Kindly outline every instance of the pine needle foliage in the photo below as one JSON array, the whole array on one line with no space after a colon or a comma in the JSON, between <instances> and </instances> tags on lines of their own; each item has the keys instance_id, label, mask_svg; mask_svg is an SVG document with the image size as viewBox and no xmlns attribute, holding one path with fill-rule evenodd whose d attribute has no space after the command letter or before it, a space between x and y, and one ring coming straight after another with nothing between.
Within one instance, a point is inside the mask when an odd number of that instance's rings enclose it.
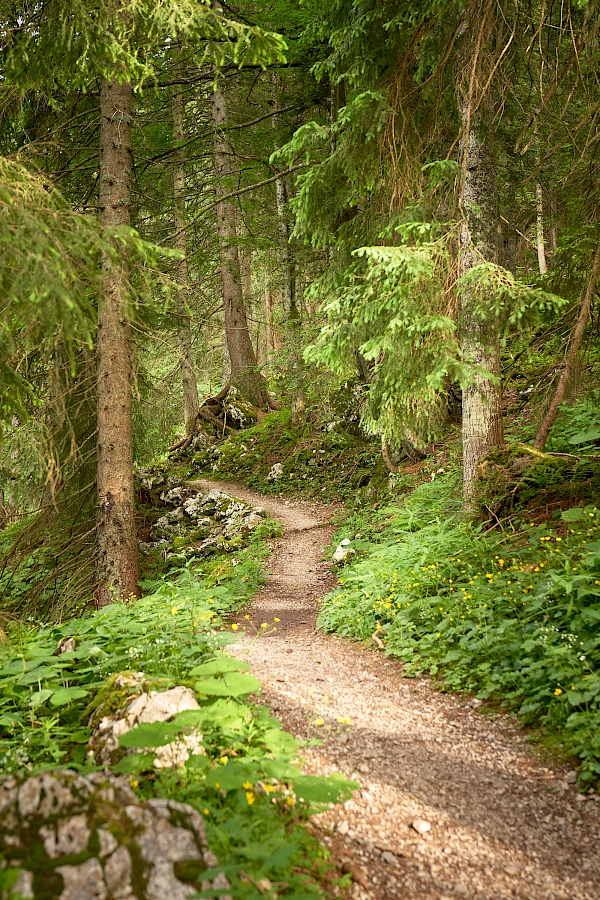
<instances>
[{"instance_id":1,"label":"pine needle foliage","mask_svg":"<svg viewBox=\"0 0 600 900\"><path fill-rule=\"evenodd\" d=\"M307 361L324 364L342 377L351 377L358 351L370 365L369 397L361 412L365 429L399 443L409 430L427 439L435 438L443 421L444 396L451 382L467 387L477 369L462 358L458 330L460 296L470 290L479 319L493 319L498 332L504 340L512 328L530 324L565 305L561 298L521 282L500 266L484 262L457 278L455 249L457 229L450 223L407 222L396 227L397 236L404 241L398 245L363 247L353 252L354 262L342 283L323 308L328 319L315 344L306 350Z\"/></svg>"},{"instance_id":2,"label":"pine needle foliage","mask_svg":"<svg viewBox=\"0 0 600 900\"><path fill-rule=\"evenodd\" d=\"M95 320L92 290L97 286L97 262L101 253L111 253L108 236L101 233L94 219L73 211L65 199L43 178L18 162L0 156L0 239L3 249L3 264L0 275L0 402L4 413L23 407L23 391L27 391L27 379L31 350L39 354L41 341L47 340L49 344L59 342L72 347L75 343L91 345Z\"/></svg>"},{"instance_id":3,"label":"pine needle foliage","mask_svg":"<svg viewBox=\"0 0 600 900\"><path fill-rule=\"evenodd\" d=\"M208 0L77 0L66 4L59 0L50 0L42 4L30 3L24 23L20 16L6 27L7 58L6 77L23 89L36 88L51 94L61 87L87 89L92 78L127 78L138 88L154 77L158 60L156 53L176 40L186 39L196 50L198 63L209 59L218 65L231 61L238 67L248 62L264 67L274 59L283 59L285 44L280 36L224 17L211 9Z\"/></svg>"}]
</instances>

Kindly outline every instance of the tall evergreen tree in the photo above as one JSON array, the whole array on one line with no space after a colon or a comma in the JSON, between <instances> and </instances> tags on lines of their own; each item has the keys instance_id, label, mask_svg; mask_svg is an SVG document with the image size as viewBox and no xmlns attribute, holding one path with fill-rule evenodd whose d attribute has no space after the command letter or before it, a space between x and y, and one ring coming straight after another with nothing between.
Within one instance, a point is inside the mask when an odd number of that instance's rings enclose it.
<instances>
[{"instance_id":1,"label":"tall evergreen tree","mask_svg":"<svg viewBox=\"0 0 600 900\"><path fill-rule=\"evenodd\" d=\"M132 369L131 340L126 281L126 261L105 255L103 262L103 289L99 299L97 346L97 484L98 506L97 535L97 604L102 607L115 600L138 595L139 568L135 519L133 477L132 397L131 390ZM99 220L102 227L130 226L132 161L131 138L132 116L132 87L129 80L102 79L100 98L100 149Z\"/></svg>"},{"instance_id":2,"label":"tall evergreen tree","mask_svg":"<svg viewBox=\"0 0 600 900\"><path fill-rule=\"evenodd\" d=\"M153 72L170 35L180 35L190 40L197 63L209 58L219 66L231 58L238 66L249 60L263 66L282 52L283 44L277 37L226 19L206 5L187 0L171 0L165 4L116 2L64 5L56 0L33 6L15 27L6 70L8 79L21 89L36 88L50 96L63 89L86 89L94 78L100 78L100 132L101 154L99 194L100 225L110 234L126 233L131 223L131 127L133 87L141 88ZM123 245L114 241L102 258L103 282L98 304L98 429L97 602L101 605L136 594L139 569L133 498L132 405L132 368L126 259L121 256Z\"/></svg>"},{"instance_id":3,"label":"tall evergreen tree","mask_svg":"<svg viewBox=\"0 0 600 900\"><path fill-rule=\"evenodd\" d=\"M187 434L192 429L198 413L199 407L198 389L192 345L190 316L189 309L189 277L187 239L187 222L184 139L184 96L180 80L183 76L183 68L180 62L175 68L172 101L173 142L174 146L173 173L173 190L175 214L175 237L174 244L181 254L176 273L177 282L176 307L179 360L184 402L184 421Z\"/></svg>"}]
</instances>

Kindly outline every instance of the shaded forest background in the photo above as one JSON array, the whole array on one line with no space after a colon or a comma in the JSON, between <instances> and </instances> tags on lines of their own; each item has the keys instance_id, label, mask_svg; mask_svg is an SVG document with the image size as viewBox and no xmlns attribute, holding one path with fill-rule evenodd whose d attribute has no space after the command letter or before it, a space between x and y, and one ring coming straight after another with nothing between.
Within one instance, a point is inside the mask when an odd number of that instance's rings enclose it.
<instances>
[{"instance_id":1,"label":"shaded forest background","mask_svg":"<svg viewBox=\"0 0 600 900\"><path fill-rule=\"evenodd\" d=\"M363 488L379 467L387 473L461 446L464 507L473 517L497 515L502 501L486 499L480 462L506 444L531 462L547 448L593 456L598 439L596 291L600 257L598 223L598 11L595 3L414 3L403 10L384 2L284 3L109 2L61 3L2 3L2 343L2 441L3 601L7 610L48 614L94 597L99 605L140 592L134 468L160 460L173 447L210 445L273 410L291 409L291 425L305 436L347 431L362 440L373 466L355 484ZM562 430L551 444L557 414Z\"/></svg>"}]
</instances>

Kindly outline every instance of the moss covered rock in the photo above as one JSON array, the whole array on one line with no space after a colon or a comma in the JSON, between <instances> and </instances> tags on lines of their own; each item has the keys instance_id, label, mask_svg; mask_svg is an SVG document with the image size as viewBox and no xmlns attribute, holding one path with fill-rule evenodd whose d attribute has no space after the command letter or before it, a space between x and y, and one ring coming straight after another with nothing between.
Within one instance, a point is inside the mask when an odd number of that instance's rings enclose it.
<instances>
[{"instance_id":1,"label":"moss covered rock","mask_svg":"<svg viewBox=\"0 0 600 900\"><path fill-rule=\"evenodd\" d=\"M0 895L3 900L13 897L55 900L180 900L197 895L199 890L214 891L211 895L227 900L228 883L223 873L209 881L202 873L218 864L208 846L203 818L190 806L170 800L154 799L141 802L124 780L99 772L83 777L70 770L45 773L20 780L12 776L0 780L0 858Z\"/></svg>"}]
</instances>

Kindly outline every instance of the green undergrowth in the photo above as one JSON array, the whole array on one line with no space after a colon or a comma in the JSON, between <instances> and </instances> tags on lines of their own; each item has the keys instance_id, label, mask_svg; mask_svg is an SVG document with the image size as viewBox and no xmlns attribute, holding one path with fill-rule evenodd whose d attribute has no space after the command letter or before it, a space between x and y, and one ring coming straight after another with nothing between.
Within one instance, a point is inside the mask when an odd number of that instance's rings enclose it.
<instances>
[{"instance_id":1,"label":"green undergrowth","mask_svg":"<svg viewBox=\"0 0 600 900\"><path fill-rule=\"evenodd\" d=\"M166 555L159 550L141 557L141 570L144 577L154 578L159 576L165 578L171 573L176 574L183 569L188 570L209 585L227 583L228 589L233 597L240 598L240 602L253 594L265 582L263 562L269 553L268 541L282 534L282 525L267 516L262 524L257 527L243 539L239 538L216 547L210 556L195 555L194 541L185 536L181 538L177 537L172 541L175 549Z\"/></svg>"},{"instance_id":2,"label":"green undergrowth","mask_svg":"<svg viewBox=\"0 0 600 900\"><path fill-rule=\"evenodd\" d=\"M393 502L378 509L353 512L335 538L348 538L353 551L340 574L340 586L324 599L319 617L320 628L364 641L376 634L385 646L385 652L404 660L406 675L431 674L444 689L474 692L516 711L524 723L542 727L559 739L567 753L579 759L583 786L600 778L600 513L594 504L557 510L545 520L539 507L530 512L525 507L495 528L465 520L461 504L459 474L445 474L419 486L403 503Z\"/></svg>"},{"instance_id":3,"label":"green undergrowth","mask_svg":"<svg viewBox=\"0 0 600 900\"><path fill-rule=\"evenodd\" d=\"M315 430L309 425L294 427L291 420L291 412L287 409L268 414L259 424L232 435L217 446L198 450L175 461L187 478L202 476L223 479L236 479L264 493L290 493L328 498L348 498L377 479L385 479L387 474L381 465L379 447L359 437L342 430ZM274 478L270 474L277 463L281 465L281 474Z\"/></svg>"},{"instance_id":4,"label":"green undergrowth","mask_svg":"<svg viewBox=\"0 0 600 900\"><path fill-rule=\"evenodd\" d=\"M18 522L0 531L0 630L9 627L12 620L17 619L39 624L50 621L63 621L92 611L94 607L92 597L94 580L93 559L93 545L82 547L74 538L74 547L68 558L59 557L51 536L46 535L46 542L38 534L39 544L29 547L28 531L33 527L31 522ZM208 556L196 553L194 528L173 537L167 553L163 548L140 554L141 573L145 580L177 573L185 567L210 584L227 582L233 596L247 598L264 582L263 561L268 552L267 541L280 534L282 525L265 516L264 522L247 535L219 543ZM164 513L165 509L138 502L138 526L151 513L155 519Z\"/></svg>"},{"instance_id":5,"label":"green undergrowth","mask_svg":"<svg viewBox=\"0 0 600 900\"><path fill-rule=\"evenodd\" d=\"M350 797L352 785L341 779L319 779L302 774L299 743L252 697L260 692L260 683L247 672L247 665L221 652L234 636L223 628L223 618L249 598L257 583L254 577L236 574L242 563L227 573L217 570L218 561L211 561L205 579L188 568L145 586L148 594L136 603L117 604L69 622L37 628L20 626L0 646L0 774L26 775L48 769L68 767L84 773L96 768L87 750L94 713L105 715L122 700L114 686L117 673L142 673L144 690L166 690L178 684L194 689L201 709L180 714L169 722L138 727L121 737L122 756L114 762L113 771L128 778L141 797L168 796L193 804L205 817L210 844L230 881L234 898L284 897L303 898L322 896L331 871L322 848L302 826L311 813L327 803ZM203 753L191 756L181 769L156 769L153 750L190 733L201 733ZM57 654L59 643L73 638L75 648Z\"/></svg>"}]
</instances>

